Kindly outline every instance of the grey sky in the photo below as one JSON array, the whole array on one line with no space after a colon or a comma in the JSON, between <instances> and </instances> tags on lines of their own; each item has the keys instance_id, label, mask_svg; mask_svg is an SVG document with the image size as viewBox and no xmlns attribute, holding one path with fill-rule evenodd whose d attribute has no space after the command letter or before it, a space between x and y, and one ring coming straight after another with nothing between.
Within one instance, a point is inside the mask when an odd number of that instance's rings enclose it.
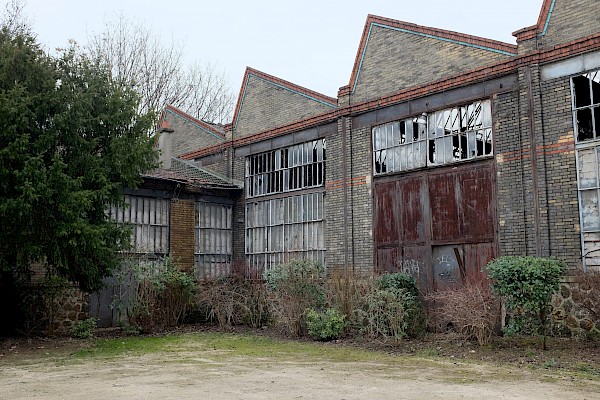
<instances>
[{"instance_id":1,"label":"grey sky","mask_svg":"<svg viewBox=\"0 0 600 400\"><path fill-rule=\"evenodd\" d=\"M237 93L241 84L245 67L249 66L336 98L338 88L348 83L367 14L372 14L418 24L514 43L513 31L536 23L543 0L505 0L501 1L469 0L423 0L419 1L391 0L360 1L356 0L305 0L301 1L267 0L158 1L154 0L27 0L26 14L32 21L39 40L49 49L64 46L69 38L84 43L87 35L102 29L103 20L119 13L150 26L166 40L174 39L183 44L187 59L216 63L226 73L232 89ZM3 9L8 0L0 0Z\"/></svg>"}]
</instances>

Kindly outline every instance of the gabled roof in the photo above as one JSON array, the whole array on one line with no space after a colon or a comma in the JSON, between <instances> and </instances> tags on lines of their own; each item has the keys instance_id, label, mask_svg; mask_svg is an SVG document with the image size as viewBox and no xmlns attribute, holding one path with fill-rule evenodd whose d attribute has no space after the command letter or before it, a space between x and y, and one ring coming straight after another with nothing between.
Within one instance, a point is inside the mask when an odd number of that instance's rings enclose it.
<instances>
[{"instance_id":1,"label":"gabled roof","mask_svg":"<svg viewBox=\"0 0 600 400\"><path fill-rule=\"evenodd\" d=\"M265 73L249 67L246 68L235 109L233 119L231 124L225 126L226 131L237 125L237 120L240 110L243 105L246 89L249 77L253 76L275 86L279 87L317 102L330 106L334 108L337 107L337 99L333 98L282 79Z\"/></svg>"},{"instance_id":2,"label":"gabled roof","mask_svg":"<svg viewBox=\"0 0 600 400\"><path fill-rule=\"evenodd\" d=\"M545 35L551 17L553 12L556 0L544 0L538 19L537 24L516 31L511 34L516 37L518 43L526 40L531 39L538 35L542 36Z\"/></svg>"},{"instance_id":3,"label":"gabled roof","mask_svg":"<svg viewBox=\"0 0 600 400\"><path fill-rule=\"evenodd\" d=\"M171 105L167 105L163 111L161 118L161 127L165 128L169 128L167 123L166 118L167 113L169 113L183 119L199 128L200 129L212 135L221 139L225 140L225 132L222 126L206 122L199 119L193 117L179 109Z\"/></svg>"},{"instance_id":4,"label":"gabled roof","mask_svg":"<svg viewBox=\"0 0 600 400\"><path fill-rule=\"evenodd\" d=\"M372 28L375 26L415 35L419 36L423 36L479 49L493 52L509 56L513 56L517 55L517 46L513 44L446 30L418 25L410 23L369 14L366 21L350 79L349 85L340 88L339 95L347 95L354 91L360 72L365 53L371 34Z\"/></svg>"},{"instance_id":5,"label":"gabled roof","mask_svg":"<svg viewBox=\"0 0 600 400\"><path fill-rule=\"evenodd\" d=\"M192 162L173 157L171 161L171 169L157 169L142 175L142 177L175 181L192 185L198 187L210 187L233 188L237 189L241 187L230 179L223 177L217 175L193 164Z\"/></svg>"}]
</instances>

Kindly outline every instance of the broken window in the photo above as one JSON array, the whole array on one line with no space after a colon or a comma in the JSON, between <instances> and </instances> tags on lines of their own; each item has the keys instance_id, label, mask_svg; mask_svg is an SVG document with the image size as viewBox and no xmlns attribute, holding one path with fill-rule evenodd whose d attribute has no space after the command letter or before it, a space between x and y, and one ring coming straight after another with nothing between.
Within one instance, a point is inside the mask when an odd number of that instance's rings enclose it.
<instances>
[{"instance_id":1,"label":"broken window","mask_svg":"<svg viewBox=\"0 0 600 400\"><path fill-rule=\"evenodd\" d=\"M247 202L246 207L246 233L245 250L249 267L255 271L262 271L276 265L288 262L293 259L306 259L325 263L325 233L324 210L324 193L320 192L254 202Z\"/></svg>"},{"instance_id":2,"label":"broken window","mask_svg":"<svg viewBox=\"0 0 600 400\"><path fill-rule=\"evenodd\" d=\"M590 268L600 268L600 210L599 206L600 192L600 142L592 142L599 138L600 120L600 70L573 77L571 81L573 118L576 144L578 190L579 194L580 227L583 265L585 269Z\"/></svg>"},{"instance_id":3,"label":"broken window","mask_svg":"<svg viewBox=\"0 0 600 400\"><path fill-rule=\"evenodd\" d=\"M134 196L126 195L124 199L126 206L112 206L109 212L109 217L119 224L126 224L132 227L131 245L129 252L139 254L152 254L158 256L164 256L168 254L169 248L169 200L167 199Z\"/></svg>"},{"instance_id":4,"label":"broken window","mask_svg":"<svg viewBox=\"0 0 600 400\"><path fill-rule=\"evenodd\" d=\"M246 169L245 173L246 183L246 195L248 198L320 186L324 185L325 173L326 148L325 139L320 139L268 152L250 156L246 158Z\"/></svg>"},{"instance_id":5,"label":"broken window","mask_svg":"<svg viewBox=\"0 0 600 400\"><path fill-rule=\"evenodd\" d=\"M374 164L375 174L404 171L429 166L442 165L459 161L474 159L493 155L493 145L491 113L490 101L482 101L463 106L422 115L414 118L394 122L374 127L373 132Z\"/></svg>"},{"instance_id":6,"label":"broken window","mask_svg":"<svg viewBox=\"0 0 600 400\"><path fill-rule=\"evenodd\" d=\"M571 81L573 112L573 118L575 125L576 141L579 142L597 139L600 133L600 71L595 71L579 76L573 77Z\"/></svg>"},{"instance_id":7,"label":"broken window","mask_svg":"<svg viewBox=\"0 0 600 400\"><path fill-rule=\"evenodd\" d=\"M230 275L233 246L232 219L232 206L223 204L204 202L195 202L195 245L194 249L195 259L195 274L198 279L212 279L224 276Z\"/></svg>"},{"instance_id":8,"label":"broken window","mask_svg":"<svg viewBox=\"0 0 600 400\"><path fill-rule=\"evenodd\" d=\"M413 118L378 126L373 129L374 157L375 173L395 172L407 170L425 166L426 132L425 118Z\"/></svg>"}]
</instances>

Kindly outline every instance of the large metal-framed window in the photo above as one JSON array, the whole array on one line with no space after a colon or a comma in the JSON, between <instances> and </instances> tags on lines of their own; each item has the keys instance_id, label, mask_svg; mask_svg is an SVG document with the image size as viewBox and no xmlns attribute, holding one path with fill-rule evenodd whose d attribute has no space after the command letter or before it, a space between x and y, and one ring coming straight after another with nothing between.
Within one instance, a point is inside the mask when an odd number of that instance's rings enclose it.
<instances>
[{"instance_id":1,"label":"large metal-framed window","mask_svg":"<svg viewBox=\"0 0 600 400\"><path fill-rule=\"evenodd\" d=\"M168 255L169 249L169 209L170 203L168 199L146 197L126 195L124 199L127 206L112 206L109 211L109 217L119 224L126 224L132 227L131 246L129 252L137 254L145 254L149 255L153 254L160 257Z\"/></svg>"},{"instance_id":2,"label":"large metal-framed window","mask_svg":"<svg viewBox=\"0 0 600 400\"><path fill-rule=\"evenodd\" d=\"M594 71L571 78L573 117L576 133L575 138L577 143L598 139L600 135L600 71Z\"/></svg>"},{"instance_id":3,"label":"large metal-framed window","mask_svg":"<svg viewBox=\"0 0 600 400\"><path fill-rule=\"evenodd\" d=\"M316 192L280 198L246 203L246 253L249 267L260 271L294 259L306 259L315 261L325 264L325 223L324 192Z\"/></svg>"},{"instance_id":4,"label":"large metal-framed window","mask_svg":"<svg viewBox=\"0 0 600 400\"><path fill-rule=\"evenodd\" d=\"M588 73L571 78L572 108L576 147L577 177L578 183L582 260L584 269L593 268L600 268L600 139L600 88L600 71L593 71Z\"/></svg>"},{"instance_id":5,"label":"large metal-framed window","mask_svg":"<svg viewBox=\"0 0 600 400\"><path fill-rule=\"evenodd\" d=\"M493 145L491 107L489 99L461 106L438 111L403 120L380 125L373 128L373 159L375 175L393 172L400 172L430 166L435 166L492 156L493 152Z\"/></svg>"},{"instance_id":6,"label":"large metal-framed window","mask_svg":"<svg viewBox=\"0 0 600 400\"><path fill-rule=\"evenodd\" d=\"M231 274L231 266L233 247L232 214L232 206L230 205L199 201L195 203L195 245L194 249L195 259L195 274L198 279L213 279Z\"/></svg>"},{"instance_id":7,"label":"large metal-framed window","mask_svg":"<svg viewBox=\"0 0 600 400\"><path fill-rule=\"evenodd\" d=\"M246 157L245 175L246 195L249 198L321 186L324 184L326 152L326 143L324 138L272 151Z\"/></svg>"}]
</instances>

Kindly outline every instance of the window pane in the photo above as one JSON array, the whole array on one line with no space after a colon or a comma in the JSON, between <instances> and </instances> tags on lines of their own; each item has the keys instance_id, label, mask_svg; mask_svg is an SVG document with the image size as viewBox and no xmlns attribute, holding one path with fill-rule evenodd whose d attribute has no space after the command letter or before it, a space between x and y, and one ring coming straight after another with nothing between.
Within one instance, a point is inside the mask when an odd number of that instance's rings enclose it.
<instances>
[{"instance_id":1,"label":"window pane","mask_svg":"<svg viewBox=\"0 0 600 400\"><path fill-rule=\"evenodd\" d=\"M590 188L598 187L597 176L598 166L596 158L596 149L588 149L586 150L582 150L578 152L579 158L578 162L579 172L579 187L583 189Z\"/></svg>"},{"instance_id":2,"label":"window pane","mask_svg":"<svg viewBox=\"0 0 600 400\"><path fill-rule=\"evenodd\" d=\"M595 231L600 230L600 216L598 208L598 190L587 190L580 192L581 198L581 202L582 210L581 208L582 218L583 230L588 231Z\"/></svg>"},{"instance_id":3,"label":"window pane","mask_svg":"<svg viewBox=\"0 0 600 400\"><path fill-rule=\"evenodd\" d=\"M575 107L578 108L587 106L591 105L589 80L586 75L573 78L573 82L575 102Z\"/></svg>"},{"instance_id":4,"label":"window pane","mask_svg":"<svg viewBox=\"0 0 600 400\"><path fill-rule=\"evenodd\" d=\"M594 138L593 128L592 117L591 109L584 109L576 112L577 128L577 140L580 141L589 140Z\"/></svg>"}]
</instances>

